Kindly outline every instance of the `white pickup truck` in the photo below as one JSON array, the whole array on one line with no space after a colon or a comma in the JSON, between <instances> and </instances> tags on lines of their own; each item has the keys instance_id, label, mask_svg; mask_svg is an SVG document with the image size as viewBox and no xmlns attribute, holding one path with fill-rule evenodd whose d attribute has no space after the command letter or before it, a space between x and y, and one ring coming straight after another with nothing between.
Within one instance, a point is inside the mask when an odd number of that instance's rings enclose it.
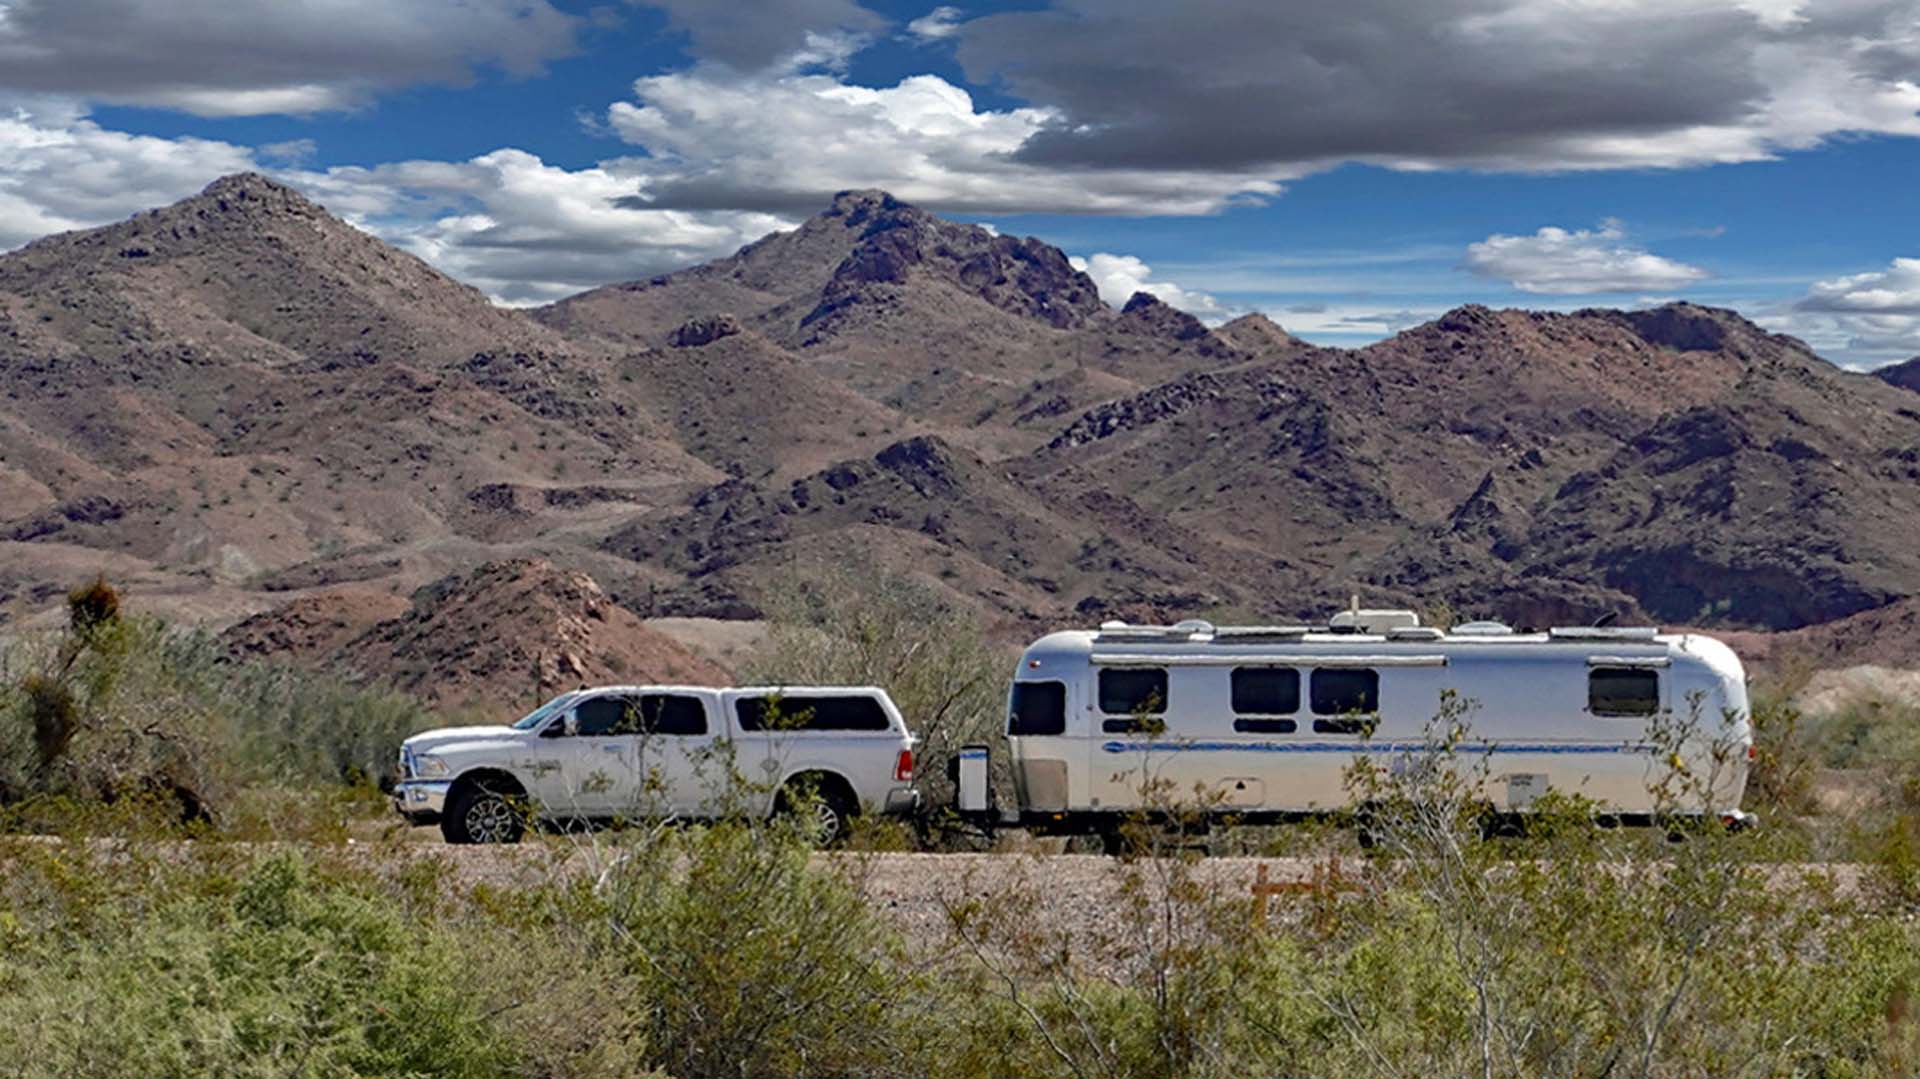
<instances>
[{"instance_id":1,"label":"white pickup truck","mask_svg":"<svg viewBox=\"0 0 1920 1079\"><path fill-rule=\"evenodd\" d=\"M585 688L552 699L511 725L446 728L415 735L402 744L394 800L399 813L416 824L437 823L450 843L516 842L530 819L552 823L652 818L702 819L741 813L765 816L784 811L804 811L816 839L824 844L844 836L851 816L861 812L910 813L919 803L913 782L913 738L886 692L872 687L764 687L613 686Z\"/></svg>"}]
</instances>

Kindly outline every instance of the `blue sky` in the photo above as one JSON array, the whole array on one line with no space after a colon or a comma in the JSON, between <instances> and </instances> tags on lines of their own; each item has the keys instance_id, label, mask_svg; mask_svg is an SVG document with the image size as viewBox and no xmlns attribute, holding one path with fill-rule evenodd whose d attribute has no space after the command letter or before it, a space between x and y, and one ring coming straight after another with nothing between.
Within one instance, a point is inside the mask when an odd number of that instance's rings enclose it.
<instances>
[{"instance_id":1,"label":"blue sky","mask_svg":"<svg viewBox=\"0 0 1920 1079\"><path fill-rule=\"evenodd\" d=\"M1309 339L1344 345L1371 340L1465 302L1528 307L1635 306L1677 298L1734 307L1850 366L1871 366L1920 352L1920 0L1354 0L1338 9L1269 0L1039 0L1016 4L507 0L0 0L0 248L184 196L222 173L256 167L296 184L342 214L509 303L532 303L712 257L807 215L839 187L881 186L942 213L1048 239L1082 260L1113 303L1140 286L1213 321L1258 309Z\"/></svg>"}]
</instances>

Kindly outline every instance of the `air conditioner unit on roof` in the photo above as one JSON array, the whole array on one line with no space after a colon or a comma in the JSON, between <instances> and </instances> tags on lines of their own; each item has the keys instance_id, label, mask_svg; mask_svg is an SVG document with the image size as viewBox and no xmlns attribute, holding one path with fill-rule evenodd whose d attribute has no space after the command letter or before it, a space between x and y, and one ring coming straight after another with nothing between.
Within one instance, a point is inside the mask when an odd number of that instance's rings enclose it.
<instances>
[{"instance_id":1,"label":"air conditioner unit on roof","mask_svg":"<svg viewBox=\"0 0 1920 1079\"><path fill-rule=\"evenodd\" d=\"M1391 630L1418 627L1420 623L1418 614L1410 610L1388 609L1353 609L1338 612L1329 621L1329 627L1338 630L1349 630L1370 634L1383 634Z\"/></svg>"}]
</instances>

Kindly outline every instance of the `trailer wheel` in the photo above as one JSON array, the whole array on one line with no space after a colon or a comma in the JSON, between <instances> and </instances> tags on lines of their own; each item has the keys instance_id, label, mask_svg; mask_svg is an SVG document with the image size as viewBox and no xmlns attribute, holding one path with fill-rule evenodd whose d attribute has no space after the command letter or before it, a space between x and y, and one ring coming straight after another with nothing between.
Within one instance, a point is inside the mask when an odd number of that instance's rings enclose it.
<instances>
[{"instance_id":1,"label":"trailer wheel","mask_svg":"<svg viewBox=\"0 0 1920 1079\"><path fill-rule=\"evenodd\" d=\"M1363 851L1373 851L1381 845L1381 837L1377 813L1371 805L1364 805L1352 810L1351 820L1356 844Z\"/></svg>"}]
</instances>

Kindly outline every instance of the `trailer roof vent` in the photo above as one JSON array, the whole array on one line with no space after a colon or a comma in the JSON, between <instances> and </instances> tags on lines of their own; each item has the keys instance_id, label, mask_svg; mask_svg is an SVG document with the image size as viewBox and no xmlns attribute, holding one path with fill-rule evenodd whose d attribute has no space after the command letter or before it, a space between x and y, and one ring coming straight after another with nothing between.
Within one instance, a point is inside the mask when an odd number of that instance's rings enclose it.
<instances>
[{"instance_id":1,"label":"trailer roof vent","mask_svg":"<svg viewBox=\"0 0 1920 1079\"><path fill-rule=\"evenodd\" d=\"M1451 636L1482 637L1503 637L1513 635L1514 631L1511 626L1497 621L1485 620L1467 622L1454 626L1451 631Z\"/></svg>"},{"instance_id":2,"label":"trailer roof vent","mask_svg":"<svg viewBox=\"0 0 1920 1079\"><path fill-rule=\"evenodd\" d=\"M1419 627L1419 614L1410 610L1386 609L1356 609L1339 611L1329 620L1329 627L1335 631L1356 632L1371 634L1383 634L1391 630Z\"/></svg>"},{"instance_id":3,"label":"trailer roof vent","mask_svg":"<svg viewBox=\"0 0 1920 1079\"><path fill-rule=\"evenodd\" d=\"M1214 640L1222 644L1255 644L1297 639L1311 632L1311 628L1304 626L1223 626L1215 629Z\"/></svg>"},{"instance_id":4,"label":"trailer roof vent","mask_svg":"<svg viewBox=\"0 0 1920 1079\"><path fill-rule=\"evenodd\" d=\"M1189 622L1176 626L1131 625L1124 622L1111 621L1100 624L1098 638L1109 642L1187 640L1201 632L1196 626L1212 629L1206 622Z\"/></svg>"},{"instance_id":5,"label":"trailer roof vent","mask_svg":"<svg viewBox=\"0 0 1920 1079\"><path fill-rule=\"evenodd\" d=\"M1658 633L1658 627L1555 627L1549 630L1549 638L1573 640L1613 640L1652 641Z\"/></svg>"}]
</instances>

